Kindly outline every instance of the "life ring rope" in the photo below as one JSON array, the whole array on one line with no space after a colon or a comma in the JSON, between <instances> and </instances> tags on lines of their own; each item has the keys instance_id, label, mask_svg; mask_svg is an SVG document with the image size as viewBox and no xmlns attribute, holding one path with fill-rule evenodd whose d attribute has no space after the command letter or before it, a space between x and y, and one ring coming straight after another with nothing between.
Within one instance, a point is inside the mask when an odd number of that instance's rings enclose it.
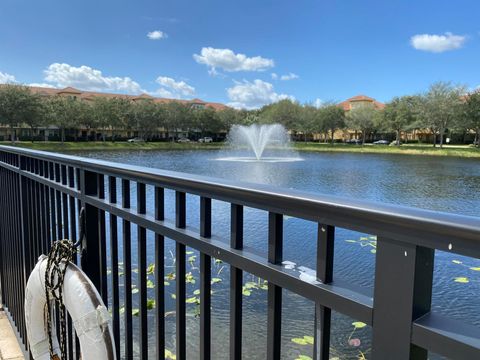
<instances>
[{"instance_id":1,"label":"life ring rope","mask_svg":"<svg viewBox=\"0 0 480 360\"><path fill-rule=\"evenodd\" d=\"M27 336L30 346L30 351L34 360L43 360L60 359L60 354L65 354L62 350L62 345L56 337L55 320L51 324L50 330L45 318L47 314L44 308L51 310L49 303L55 301L59 297L72 319L72 323L80 342L81 355L83 360L116 360L115 346L111 322L111 317L98 292L93 284L83 271L74 264L63 260L56 260L60 268L48 271L51 258L41 254L28 280L25 292L25 313ZM62 286L58 286L58 273L63 279ZM49 291L47 285L50 280L54 284ZM66 239L61 246L71 246L71 242L65 245ZM67 359L66 355L62 355L61 359ZM63 312L59 307L60 316ZM62 314L65 318L65 310Z\"/></svg>"}]
</instances>

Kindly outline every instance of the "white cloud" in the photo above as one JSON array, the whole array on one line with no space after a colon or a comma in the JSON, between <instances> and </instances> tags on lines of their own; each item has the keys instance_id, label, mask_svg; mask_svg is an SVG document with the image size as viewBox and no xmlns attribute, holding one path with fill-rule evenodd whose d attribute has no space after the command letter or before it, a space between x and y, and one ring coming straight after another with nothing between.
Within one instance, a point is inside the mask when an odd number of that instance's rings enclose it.
<instances>
[{"instance_id":1,"label":"white cloud","mask_svg":"<svg viewBox=\"0 0 480 360\"><path fill-rule=\"evenodd\" d=\"M210 47L202 47L200 55L196 54L192 55L197 63L208 65L211 74L216 74L216 69L220 68L228 72L249 71L263 71L274 66L274 61L271 59L264 58L260 56L248 57L244 54L235 54L231 49L218 49Z\"/></svg>"},{"instance_id":2,"label":"white cloud","mask_svg":"<svg viewBox=\"0 0 480 360\"><path fill-rule=\"evenodd\" d=\"M299 76L293 73L288 73L290 74L282 75L280 78L281 80L286 81L296 79L300 78L299 77Z\"/></svg>"},{"instance_id":3,"label":"white cloud","mask_svg":"<svg viewBox=\"0 0 480 360\"><path fill-rule=\"evenodd\" d=\"M15 83L16 81L15 76L12 75L7 73L0 72L0 83Z\"/></svg>"},{"instance_id":4,"label":"white cloud","mask_svg":"<svg viewBox=\"0 0 480 360\"><path fill-rule=\"evenodd\" d=\"M298 75L290 72L289 74L279 75L276 73L271 73L271 78L274 80L278 80L287 81L297 79L300 77Z\"/></svg>"},{"instance_id":5,"label":"white cloud","mask_svg":"<svg viewBox=\"0 0 480 360\"><path fill-rule=\"evenodd\" d=\"M184 81L177 81L171 77L161 76L156 79L156 81L161 87L154 92L154 94L161 97L174 98L180 98L184 96L191 96L195 94L195 88L188 84Z\"/></svg>"},{"instance_id":6,"label":"white cloud","mask_svg":"<svg viewBox=\"0 0 480 360\"><path fill-rule=\"evenodd\" d=\"M66 87L70 86L78 88L82 90L99 91L117 91L130 93L132 94L144 92L139 84L128 77L112 77L104 76L101 71L87 66L76 67L63 63L53 63L44 71L45 75L45 81L53 84L58 87Z\"/></svg>"},{"instance_id":7,"label":"white cloud","mask_svg":"<svg viewBox=\"0 0 480 360\"><path fill-rule=\"evenodd\" d=\"M155 30L147 33L147 37L151 40L158 40L167 38L169 36L164 32L159 30Z\"/></svg>"},{"instance_id":8,"label":"white cloud","mask_svg":"<svg viewBox=\"0 0 480 360\"><path fill-rule=\"evenodd\" d=\"M319 98L316 98L313 102L313 106L317 108L319 108L323 106L324 105L324 101Z\"/></svg>"},{"instance_id":9,"label":"white cloud","mask_svg":"<svg viewBox=\"0 0 480 360\"><path fill-rule=\"evenodd\" d=\"M245 80L242 82L238 82L232 87L227 89L228 96L231 101L228 105L235 108L239 108L254 109L270 103L289 98L293 100L293 97L285 94L279 94L275 92L272 84L258 79L257 79L252 82Z\"/></svg>"},{"instance_id":10,"label":"white cloud","mask_svg":"<svg viewBox=\"0 0 480 360\"><path fill-rule=\"evenodd\" d=\"M27 86L38 87L50 88L54 88L56 87L52 85L47 83L30 83L26 85L29 85Z\"/></svg>"},{"instance_id":11,"label":"white cloud","mask_svg":"<svg viewBox=\"0 0 480 360\"><path fill-rule=\"evenodd\" d=\"M420 34L412 36L410 40L411 45L416 49L429 52L438 53L458 49L462 47L466 40L466 36L455 35L447 31L444 35L426 34Z\"/></svg>"}]
</instances>

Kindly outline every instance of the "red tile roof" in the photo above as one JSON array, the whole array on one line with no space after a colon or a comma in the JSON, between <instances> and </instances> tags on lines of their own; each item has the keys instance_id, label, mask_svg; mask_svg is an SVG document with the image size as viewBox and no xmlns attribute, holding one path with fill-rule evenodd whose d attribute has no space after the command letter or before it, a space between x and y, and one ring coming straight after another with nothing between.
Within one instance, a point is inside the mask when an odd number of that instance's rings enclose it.
<instances>
[{"instance_id":1,"label":"red tile roof","mask_svg":"<svg viewBox=\"0 0 480 360\"><path fill-rule=\"evenodd\" d=\"M132 95L97 92L87 91L83 91L70 87L62 89L42 87L36 87L32 86L29 87L32 92L40 95L47 96L67 94L76 96L86 100L92 100L96 97L117 98L129 99L134 101L141 99L150 99L157 103L162 103L177 102L185 104L200 104L218 111L224 110L228 108L226 105L219 103L207 102L197 98L192 100L176 99L162 98L154 97L148 94Z\"/></svg>"},{"instance_id":2,"label":"red tile roof","mask_svg":"<svg viewBox=\"0 0 480 360\"><path fill-rule=\"evenodd\" d=\"M374 107L377 109L383 109L385 106L385 104L378 101L373 98L369 97L365 95L358 95L353 97L352 97L338 104L338 106L342 107L345 111L350 111L351 109L351 103L354 102L369 102L373 103Z\"/></svg>"}]
</instances>

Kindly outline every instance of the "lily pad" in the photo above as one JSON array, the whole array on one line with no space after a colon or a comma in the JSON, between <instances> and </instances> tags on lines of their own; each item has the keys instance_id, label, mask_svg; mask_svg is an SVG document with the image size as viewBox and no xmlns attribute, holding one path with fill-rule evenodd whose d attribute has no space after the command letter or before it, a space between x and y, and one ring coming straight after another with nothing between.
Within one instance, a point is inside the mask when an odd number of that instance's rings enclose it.
<instances>
[{"instance_id":1,"label":"lily pad","mask_svg":"<svg viewBox=\"0 0 480 360\"><path fill-rule=\"evenodd\" d=\"M475 271L480 271L480 267L471 267L468 269Z\"/></svg>"},{"instance_id":2,"label":"lily pad","mask_svg":"<svg viewBox=\"0 0 480 360\"><path fill-rule=\"evenodd\" d=\"M366 323L360 322L353 322L352 324L356 329L360 329L366 327L367 325Z\"/></svg>"},{"instance_id":3,"label":"lily pad","mask_svg":"<svg viewBox=\"0 0 480 360\"><path fill-rule=\"evenodd\" d=\"M308 342L303 338L293 338L290 340L294 343L301 345L308 345Z\"/></svg>"},{"instance_id":4,"label":"lily pad","mask_svg":"<svg viewBox=\"0 0 480 360\"><path fill-rule=\"evenodd\" d=\"M186 303L191 304L197 303L197 301L199 302L198 298L196 296L186 299Z\"/></svg>"},{"instance_id":5,"label":"lily pad","mask_svg":"<svg viewBox=\"0 0 480 360\"><path fill-rule=\"evenodd\" d=\"M154 273L155 268L155 264L153 263L151 263L147 268L147 274L151 274L150 275Z\"/></svg>"},{"instance_id":6,"label":"lily pad","mask_svg":"<svg viewBox=\"0 0 480 360\"><path fill-rule=\"evenodd\" d=\"M314 338L311 336L304 336L304 340L308 343L306 344L310 344L313 345L314 343Z\"/></svg>"},{"instance_id":7,"label":"lily pad","mask_svg":"<svg viewBox=\"0 0 480 360\"><path fill-rule=\"evenodd\" d=\"M165 350L165 359L174 360L176 360L176 355L171 352L170 350L166 349Z\"/></svg>"},{"instance_id":8,"label":"lily pad","mask_svg":"<svg viewBox=\"0 0 480 360\"><path fill-rule=\"evenodd\" d=\"M458 264L462 264L462 261L456 260L452 260L452 263Z\"/></svg>"},{"instance_id":9,"label":"lily pad","mask_svg":"<svg viewBox=\"0 0 480 360\"><path fill-rule=\"evenodd\" d=\"M147 309L149 310L153 310L151 309L155 308L156 304L155 300L153 299L147 299Z\"/></svg>"},{"instance_id":10,"label":"lily pad","mask_svg":"<svg viewBox=\"0 0 480 360\"><path fill-rule=\"evenodd\" d=\"M469 279L466 277L457 277L453 280L456 282L461 283L469 283Z\"/></svg>"}]
</instances>

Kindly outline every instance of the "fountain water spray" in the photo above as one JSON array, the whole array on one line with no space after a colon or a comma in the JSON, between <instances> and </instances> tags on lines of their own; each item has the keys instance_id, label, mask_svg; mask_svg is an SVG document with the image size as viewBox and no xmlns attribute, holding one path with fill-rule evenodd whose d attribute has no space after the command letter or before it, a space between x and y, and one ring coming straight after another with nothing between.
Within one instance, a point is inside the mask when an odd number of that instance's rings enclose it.
<instances>
[{"instance_id":1,"label":"fountain water spray","mask_svg":"<svg viewBox=\"0 0 480 360\"><path fill-rule=\"evenodd\" d=\"M253 152L254 157L227 157L218 160L241 161L259 161L270 162L293 161L301 160L290 147L290 138L288 133L284 126L280 124L268 124L264 125L254 124L249 126L239 125L233 125L228 133L227 140L230 150L237 150L241 151L246 149L251 153ZM270 151L281 155L273 157L264 154L267 149Z\"/></svg>"}]
</instances>

